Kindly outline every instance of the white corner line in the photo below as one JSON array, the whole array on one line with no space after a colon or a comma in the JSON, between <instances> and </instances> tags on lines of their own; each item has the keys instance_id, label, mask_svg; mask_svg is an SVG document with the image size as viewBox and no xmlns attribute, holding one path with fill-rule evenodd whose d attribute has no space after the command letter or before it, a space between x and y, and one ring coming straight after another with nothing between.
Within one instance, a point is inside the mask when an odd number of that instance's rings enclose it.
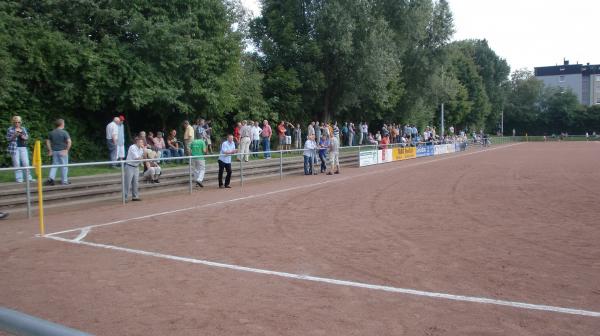
<instances>
[{"instance_id":1,"label":"white corner line","mask_svg":"<svg viewBox=\"0 0 600 336\"><path fill-rule=\"evenodd\" d=\"M91 229L92 228L86 227L82 229L79 235L73 240L77 242L79 242L80 241L87 236L88 232L89 233Z\"/></svg>"},{"instance_id":2,"label":"white corner line","mask_svg":"<svg viewBox=\"0 0 600 336\"><path fill-rule=\"evenodd\" d=\"M477 151L453 155L447 154L440 158L427 161L422 161L411 164L403 165L381 170L367 172L351 176L332 179L330 180L287 188L264 193L250 195L242 197L221 201L199 205L183 208L161 212L104 223L85 226L46 234L45 236L49 237L82 230L85 228L91 229L101 227L114 225L154 217L167 215L208 207L221 205L256 198L260 198L282 193L308 188L312 188L316 186L332 183L336 183L345 181L351 179L367 176L385 173L395 170L404 169L451 159L459 158L472 155L483 153L495 150L503 149L522 144L523 143L515 143L499 147L495 147ZM403 160L397 162L408 161Z\"/></svg>"},{"instance_id":3,"label":"white corner line","mask_svg":"<svg viewBox=\"0 0 600 336\"><path fill-rule=\"evenodd\" d=\"M495 299L488 298L433 292L419 290L372 284L306 275L275 271L241 266L197 259L176 256L110 245L88 242L81 240L72 240L54 236L44 236L47 238L59 241L64 242L111 250L152 257L208 266L237 271L254 273L291 279L321 283L395 293L438 299L511 307L520 309L541 311L591 317L600 317L600 312L569 308Z\"/></svg>"}]
</instances>

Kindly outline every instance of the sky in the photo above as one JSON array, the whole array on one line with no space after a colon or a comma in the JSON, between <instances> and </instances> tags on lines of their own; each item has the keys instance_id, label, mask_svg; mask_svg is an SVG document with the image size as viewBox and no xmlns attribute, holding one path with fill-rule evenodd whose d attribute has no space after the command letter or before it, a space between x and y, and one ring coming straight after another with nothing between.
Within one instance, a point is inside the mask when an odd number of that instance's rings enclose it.
<instances>
[{"instance_id":1,"label":"sky","mask_svg":"<svg viewBox=\"0 0 600 336\"><path fill-rule=\"evenodd\" d=\"M596 22L600 17L600 0L572 0L568 1L550 0L448 0L454 17L455 31L454 40L471 39L486 39L493 50L511 66L511 71L526 68L532 71L534 67L562 64L564 57L572 63L582 63L600 64L600 25ZM241 0L243 4L256 15L260 14L259 0Z\"/></svg>"}]
</instances>

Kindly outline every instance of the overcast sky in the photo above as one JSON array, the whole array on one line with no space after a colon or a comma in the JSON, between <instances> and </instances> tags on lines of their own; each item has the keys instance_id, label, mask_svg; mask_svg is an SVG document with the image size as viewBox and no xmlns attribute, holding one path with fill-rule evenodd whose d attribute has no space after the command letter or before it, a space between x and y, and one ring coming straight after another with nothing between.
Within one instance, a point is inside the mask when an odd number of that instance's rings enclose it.
<instances>
[{"instance_id":1,"label":"overcast sky","mask_svg":"<svg viewBox=\"0 0 600 336\"><path fill-rule=\"evenodd\" d=\"M454 39L483 38L487 39L492 49L501 57L507 60L512 70L523 68L532 69L537 66L548 66L562 63L564 57L573 64L577 62L582 63L600 64L600 28L598 24L600 17L600 0L573 0L569 1L547 0L449 0L454 17L455 31ZM261 14L257 0L242 0L243 4L257 15Z\"/></svg>"}]
</instances>

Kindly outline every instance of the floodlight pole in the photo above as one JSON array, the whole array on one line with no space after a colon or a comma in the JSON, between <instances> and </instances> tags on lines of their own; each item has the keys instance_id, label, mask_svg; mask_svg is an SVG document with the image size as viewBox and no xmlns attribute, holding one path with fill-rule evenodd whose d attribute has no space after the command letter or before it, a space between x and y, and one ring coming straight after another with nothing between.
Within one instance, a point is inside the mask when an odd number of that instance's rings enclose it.
<instances>
[{"instance_id":1,"label":"floodlight pole","mask_svg":"<svg viewBox=\"0 0 600 336\"><path fill-rule=\"evenodd\" d=\"M444 103L441 103L441 133L440 131L441 137L444 137L444 132L445 128L444 121Z\"/></svg>"},{"instance_id":2,"label":"floodlight pole","mask_svg":"<svg viewBox=\"0 0 600 336\"><path fill-rule=\"evenodd\" d=\"M504 134L504 113L502 108L501 115L501 133L503 137Z\"/></svg>"}]
</instances>

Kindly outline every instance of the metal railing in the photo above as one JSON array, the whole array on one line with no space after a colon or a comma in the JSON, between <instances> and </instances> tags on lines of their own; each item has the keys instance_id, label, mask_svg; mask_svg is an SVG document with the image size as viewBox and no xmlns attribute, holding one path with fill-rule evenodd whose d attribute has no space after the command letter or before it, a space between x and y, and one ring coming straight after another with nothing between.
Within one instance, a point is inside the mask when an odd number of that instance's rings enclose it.
<instances>
[{"instance_id":1,"label":"metal railing","mask_svg":"<svg viewBox=\"0 0 600 336\"><path fill-rule=\"evenodd\" d=\"M2 307L0 307L0 330L14 335L23 336L92 336L92 335L84 332L51 322L35 317L13 310Z\"/></svg>"},{"instance_id":2,"label":"metal railing","mask_svg":"<svg viewBox=\"0 0 600 336\"><path fill-rule=\"evenodd\" d=\"M220 154L208 154L201 156L161 157L152 159L107 161L62 164L56 165L41 165L42 169L60 168L65 167L71 168L101 166L117 166L120 168L121 186L121 198L123 205L125 202L125 187L125 167L126 164L133 164L138 165L145 162L183 162L187 161L188 171L188 185L189 193L193 193L193 160L202 159L215 159L221 156ZM266 154L272 157L278 156L279 160L279 177L283 180L283 163L285 155L294 157L303 155L304 148L286 150L252 151L242 154L240 153L227 155L233 158L239 158L243 155L247 155L251 157L262 156ZM360 152L366 150L370 150L384 146L388 148L405 147L412 147L423 144L439 144L439 142L411 142L407 143L390 143L385 145L377 144L362 144L350 146L344 146L340 147L340 153L352 151ZM28 219L32 217L32 206L31 183L28 177L35 169L34 165L33 166L19 167L0 168L0 172L23 170L25 174L25 193ZM500 143L518 141L515 138L509 137L490 138L493 143ZM241 185L244 186L244 160L239 160L239 177ZM444 144L454 143L454 141L448 141ZM44 177L37 176L38 180ZM318 154L314 156L318 159ZM256 162L256 160L251 160L251 162Z\"/></svg>"},{"instance_id":3,"label":"metal railing","mask_svg":"<svg viewBox=\"0 0 600 336\"><path fill-rule=\"evenodd\" d=\"M150 159L110 161L104 161L80 163L59 164L55 165L41 165L42 169L60 168L65 167L71 168L101 166L116 166L120 168L121 186L121 195L122 203L125 204L125 188L129 186L125 186L125 164L132 164L138 165L147 162L183 162L187 161L189 193L193 193L193 187L194 183L193 176L193 160L204 159L217 159L223 155L219 154L207 154L200 156L162 157ZM287 155L293 157L302 156L304 149L299 149L280 150L260 151L251 151L247 153L239 153L225 155L232 158L232 165L237 157L239 160L240 182L243 187L244 181L244 165L250 162L257 162L256 158L247 162L239 158L243 155L254 156L263 156L267 154L272 157L277 155L279 159L279 173L280 179L283 179L284 156ZM35 166L27 166L23 167L16 167L0 168L0 172L11 172L23 170L25 174L25 193L28 219L32 217L32 200L31 189L29 177L31 171L35 171ZM348 146L339 148L341 150L360 150L360 146ZM37 176L38 180L44 176Z\"/></svg>"}]
</instances>

